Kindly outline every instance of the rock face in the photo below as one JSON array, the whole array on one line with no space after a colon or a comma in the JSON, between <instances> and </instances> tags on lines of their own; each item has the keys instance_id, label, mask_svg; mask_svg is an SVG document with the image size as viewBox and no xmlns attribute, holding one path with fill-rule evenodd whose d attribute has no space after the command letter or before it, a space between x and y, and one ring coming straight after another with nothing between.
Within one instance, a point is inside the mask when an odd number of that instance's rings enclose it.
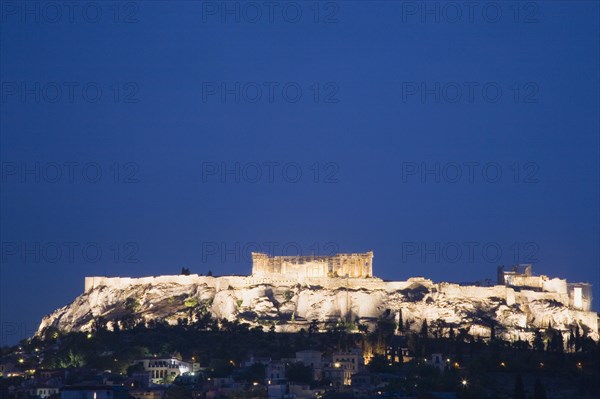
<instances>
[{"instance_id":1,"label":"rock face","mask_svg":"<svg viewBox=\"0 0 600 399\"><path fill-rule=\"evenodd\" d=\"M463 328L476 336L489 337L492 325L497 336L510 340L531 340L535 329L550 326L567 334L570 328L576 326L593 339L598 340L598 313L569 308L569 299L566 294L515 289L501 285L490 287L468 286L446 283L437 283L421 278L413 278L406 281L389 282L374 278L306 278L290 280L269 278L232 276L216 277L191 275L187 276L164 276L141 278L86 277L85 292L68 305L53 312L42 320L37 333L50 326L66 331L89 331L95 319L102 317L107 321L110 329L114 322L133 317L144 321L163 320L173 325L181 318L194 317L199 313L209 313L216 318L237 319L253 325L276 326L277 331L298 331L302 328L307 329L311 321L315 319L321 322L356 321L369 324L382 317L408 322L412 330L419 330L424 320L443 335L452 327L456 330Z\"/></svg>"}]
</instances>

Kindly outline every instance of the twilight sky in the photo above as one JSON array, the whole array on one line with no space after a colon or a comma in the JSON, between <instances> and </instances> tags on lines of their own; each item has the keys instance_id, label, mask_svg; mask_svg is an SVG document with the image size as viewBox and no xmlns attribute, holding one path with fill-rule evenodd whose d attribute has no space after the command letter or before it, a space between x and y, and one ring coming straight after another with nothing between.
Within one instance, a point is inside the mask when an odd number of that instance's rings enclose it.
<instances>
[{"instance_id":1,"label":"twilight sky","mask_svg":"<svg viewBox=\"0 0 600 399\"><path fill-rule=\"evenodd\" d=\"M374 274L387 280L423 276L439 281L468 282L495 277L498 264L533 263L535 273L594 283L594 309L599 310L599 10L598 2L473 2L473 9L457 3L400 1L276 2L224 2L201 1L73 2L72 9L61 2L53 3L2 1L0 35L1 218L0 313L2 330L0 345L11 344L34 333L42 316L72 301L83 289L84 276L137 276L177 274L186 266L194 273L249 274L251 266L249 251L266 251L274 255L374 251Z\"/></svg>"}]
</instances>

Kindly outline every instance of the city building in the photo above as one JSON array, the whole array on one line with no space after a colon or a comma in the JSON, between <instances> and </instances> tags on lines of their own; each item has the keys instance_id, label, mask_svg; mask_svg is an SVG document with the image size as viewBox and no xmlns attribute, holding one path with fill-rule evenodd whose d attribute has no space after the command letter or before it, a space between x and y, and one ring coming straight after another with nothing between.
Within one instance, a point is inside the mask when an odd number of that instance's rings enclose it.
<instances>
[{"instance_id":1,"label":"city building","mask_svg":"<svg viewBox=\"0 0 600 399\"><path fill-rule=\"evenodd\" d=\"M431 356L431 360L430 365L437 369L441 372L444 372L447 364L446 361L441 353L433 353Z\"/></svg>"},{"instance_id":2,"label":"city building","mask_svg":"<svg viewBox=\"0 0 600 399\"><path fill-rule=\"evenodd\" d=\"M266 383L270 385L276 384L280 381L286 380L285 363L281 361L272 361L267 365L266 372Z\"/></svg>"},{"instance_id":3,"label":"city building","mask_svg":"<svg viewBox=\"0 0 600 399\"><path fill-rule=\"evenodd\" d=\"M542 274L538 276L533 274L533 268L531 264L520 264L512 267L512 270L505 270L503 266L499 266L497 271L498 279L498 285L503 285L517 289L526 289L544 292L548 292L566 295L568 298L568 306L574 309L589 312L592 308L592 286L588 283L568 283L566 279L552 278Z\"/></svg>"},{"instance_id":4,"label":"city building","mask_svg":"<svg viewBox=\"0 0 600 399\"><path fill-rule=\"evenodd\" d=\"M63 387L60 391L60 398L63 399L131 399L128 390L122 386L91 385L87 385L85 386L69 386Z\"/></svg>"},{"instance_id":5,"label":"city building","mask_svg":"<svg viewBox=\"0 0 600 399\"><path fill-rule=\"evenodd\" d=\"M169 358L157 358L151 357L138 360L134 364L141 364L146 372L150 372L150 379L152 384L160 384L171 383L174 379L183 374L191 371L191 367L190 363L179 360L173 357Z\"/></svg>"},{"instance_id":6,"label":"city building","mask_svg":"<svg viewBox=\"0 0 600 399\"><path fill-rule=\"evenodd\" d=\"M57 387L42 385L37 386L30 386L18 388L16 391L19 397L29 398L44 399L49 397L52 395L59 393L59 388Z\"/></svg>"},{"instance_id":7,"label":"city building","mask_svg":"<svg viewBox=\"0 0 600 399\"><path fill-rule=\"evenodd\" d=\"M153 387L151 388L139 388L130 390L130 395L136 399L164 399L166 392L166 388L162 387Z\"/></svg>"},{"instance_id":8,"label":"city building","mask_svg":"<svg viewBox=\"0 0 600 399\"><path fill-rule=\"evenodd\" d=\"M0 377L6 377L13 372L16 371L14 364L10 362L4 362L0 363Z\"/></svg>"},{"instance_id":9,"label":"city building","mask_svg":"<svg viewBox=\"0 0 600 399\"><path fill-rule=\"evenodd\" d=\"M312 368L313 374L313 380L317 381L322 378L323 365L322 352L314 350L306 350L302 351L296 352L296 362L301 363Z\"/></svg>"},{"instance_id":10,"label":"city building","mask_svg":"<svg viewBox=\"0 0 600 399\"><path fill-rule=\"evenodd\" d=\"M337 352L333 353L331 365L329 367L325 367L323 373L325 378L330 380L332 384L337 386L344 385L351 385L352 381L352 376L362 370L364 363L363 353L362 350L357 349L353 349L349 351Z\"/></svg>"}]
</instances>

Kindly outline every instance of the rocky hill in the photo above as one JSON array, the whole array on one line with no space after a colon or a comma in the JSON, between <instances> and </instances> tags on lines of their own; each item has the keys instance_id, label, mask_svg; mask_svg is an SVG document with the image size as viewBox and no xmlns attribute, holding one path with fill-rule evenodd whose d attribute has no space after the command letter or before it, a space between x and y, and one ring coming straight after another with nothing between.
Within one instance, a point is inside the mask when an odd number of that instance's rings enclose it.
<instances>
[{"instance_id":1,"label":"rocky hill","mask_svg":"<svg viewBox=\"0 0 600 399\"><path fill-rule=\"evenodd\" d=\"M594 312L579 311L569 307L569 298L562 294L529 290L517 290L506 286L483 287L434 282L421 278L414 278L407 281L389 282L374 278L307 278L290 280L234 276L214 277L191 275L187 276L165 276L141 278L117 278L95 277L86 278L85 292L68 305L53 312L42 320L38 332L51 325L65 331L89 331L95 319L102 317L110 328L117 322L134 319L143 321L160 320L173 324L179 319L194 318L207 313L216 318L235 319L267 328L275 323L277 331L297 331L308 326L313 319L323 322L356 321L369 324L382 317L408 322L411 328L417 331L425 320L442 334L448 333L450 326L456 330L463 328L476 336L489 337L492 325L497 336L510 340L523 339L531 340L535 329L551 326L566 333L576 325L593 340L598 340L598 315Z\"/></svg>"}]
</instances>

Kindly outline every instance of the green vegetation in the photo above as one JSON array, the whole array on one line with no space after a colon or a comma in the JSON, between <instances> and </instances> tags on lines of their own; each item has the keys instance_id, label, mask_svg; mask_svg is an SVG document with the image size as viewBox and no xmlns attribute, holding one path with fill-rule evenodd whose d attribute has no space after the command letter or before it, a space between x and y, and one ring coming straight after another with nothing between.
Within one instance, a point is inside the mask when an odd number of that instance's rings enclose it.
<instances>
[{"instance_id":1,"label":"green vegetation","mask_svg":"<svg viewBox=\"0 0 600 399\"><path fill-rule=\"evenodd\" d=\"M188 308L194 308L198 306L198 302L197 298L191 297L189 298L188 298L184 301L184 305Z\"/></svg>"},{"instance_id":2,"label":"green vegetation","mask_svg":"<svg viewBox=\"0 0 600 399\"><path fill-rule=\"evenodd\" d=\"M138 312L140 308L140 304L138 300L134 298L130 297L126 299L125 305L125 309L130 312Z\"/></svg>"},{"instance_id":3,"label":"green vegetation","mask_svg":"<svg viewBox=\"0 0 600 399\"><path fill-rule=\"evenodd\" d=\"M294 294L294 292L290 290L286 290L283 295L284 298L286 302L291 300L293 298Z\"/></svg>"}]
</instances>

